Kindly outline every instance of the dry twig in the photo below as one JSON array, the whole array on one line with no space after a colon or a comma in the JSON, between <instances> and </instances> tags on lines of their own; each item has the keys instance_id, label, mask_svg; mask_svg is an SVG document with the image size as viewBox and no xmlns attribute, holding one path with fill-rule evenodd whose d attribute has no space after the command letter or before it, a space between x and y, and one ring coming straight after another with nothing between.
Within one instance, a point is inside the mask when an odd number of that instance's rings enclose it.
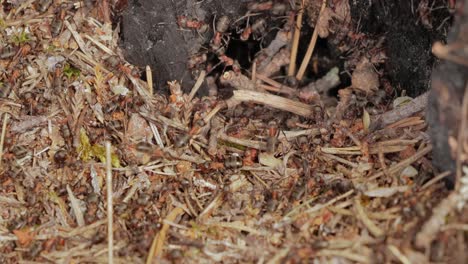
<instances>
[{"instance_id":1,"label":"dry twig","mask_svg":"<svg viewBox=\"0 0 468 264\"><path fill-rule=\"evenodd\" d=\"M377 116L371 116L371 131L383 128L400 120L404 119L413 115L425 109L427 103L429 92L426 92L416 98L410 102L402 106Z\"/></svg>"},{"instance_id":2,"label":"dry twig","mask_svg":"<svg viewBox=\"0 0 468 264\"><path fill-rule=\"evenodd\" d=\"M107 217L108 223L107 221L108 227L108 263L113 264L113 242L114 244L113 237L113 201L112 178L112 174L111 151L111 143L107 141L105 146L106 152L106 175L107 197Z\"/></svg>"},{"instance_id":3,"label":"dry twig","mask_svg":"<svg viewBox=\"0 0 468 264\"><path fill-rule=\"evenodd\" d=\"M226 102L229 107L233 107L242 102L251 102L265 105L266 106L289 112L305 117L310 117L313 112L313 108L306 104L289 99L274 95L252 91L244 90L237 90L239 91L234 91L234 95Z\"/></svg>"},{"instance_id":4,"label":"dry twig","mask_svg":"<svg viewBox=\"0 0 468 264\"><path fill-rule=\"evenodd\" d=\"M303 60L299 69L296 75L296 79L300 81L301 81L304 76L305 72L313 53L318 36L318 28L319 27L315 26L310 42ZM317 19L317 23L319 21L320 17L325 9L327 1L323 0L319 15L319 18Z\"/></svg>"},{"instance_id":5,"label":"dry twig","mask_svg":"<svg viewBox=\"0 0 468 264\"><path fill-rule=\"evenodd\" d=\"M170 226L168 223L173 222L174 222L176 218L184 212L183 208L177 207L176 207L169 213L165 219L163 226L160 231L155 237L151 245L151 246L146 262L148 264L154 263L154 260L159 261L158 259L162 256L161 255L166 238L168 230Z\"/></svg>"},{"instance_id":6,"label":"dry twig","mask_svg":"<svg viewBox=\"0 0 468 264\"><path fill-rule=\"evenodd\" d=\"M153 95L153 80L152 71L150 66L146 66L146 75L148 87L148 91L149 91L151 98Z\"/></svg>"},{"instance_id":7,"label":"dry twig","mask_svg":"<svg viewBox=\"0 0 468 264\"><path fill-rule=\"evenodd\" d=\"M300 8L297 15L296 21L296 25L294 29L294 33L293 40L291 47L290 61L289 64L288 72L288 76L294 76L296 69L296 61L298 48L299 44L300 34L302 26L302 22L305 5L304 0L302 0Z\"/></svg>"},{"instance_id":8,"label":"dry twig","mask_svg":"<svg viewBox=\"0 0 468 264\"><path fill-rule=\"evenodd\" d=\"M4 146L6 131L8 121L9 117L9 115L8 113L4 113L3 118L2 127L2 131L0 137L0 166L2 165L2 161L4 150Z\"/></svg>"}]
</instances>

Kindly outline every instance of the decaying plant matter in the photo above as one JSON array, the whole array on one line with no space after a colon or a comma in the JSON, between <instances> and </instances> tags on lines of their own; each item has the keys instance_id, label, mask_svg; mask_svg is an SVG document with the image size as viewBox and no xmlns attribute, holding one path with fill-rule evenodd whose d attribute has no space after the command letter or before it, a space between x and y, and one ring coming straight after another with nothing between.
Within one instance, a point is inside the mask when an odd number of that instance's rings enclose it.
<instances>
[{"instance_id":1,"label":"decaying plant matter","mask_svg":"<svg viewBox=\"0 0 468 264\"><path fill-rule=\"evenodd\" d=\"M109 261L135 263L332 263L418 263L459 261L466 257L467 190L468 180L466 136L461 136L456 149L460 164L460 184L454 192L447 190L443 181L451 172L439 174L431 165L432 145L427 135L427 125L423 114L425 97L391 96L396 90L380 77L385 73L379 66L385 58L381 40L366 39L351 25L348 1L299 0L294 6L288 1L263 1L249 3L245 17L237 18L216 17L213 21L199 21L181 14L177 23L183 30L214 31L208 45L224 69L215 75L205 56L188 58L189 67L203 66L192 90L185 94L176 79L168 83L170 95L153 94L151 70L138 68L126 62L118 46L118 32L112 25L111 13L120 11L123 1L97 1L4 1L1 13L0 82L0 262L100 263ZM335 64L323 76L296 78L296 66L290 66L296 20L300 12L306 13L317 28L310 46L313 51L317 36L342 44L343 51L349 55L346 70ZM256 13L281 16L285 21L271 42L257 53L249 69L236 68L235 63L223 50L230 37L229 28L240 27L243 38L263 38ZM332 92L339 84L341 70L350 71L351 85L339 90L337 99ZM209 86L208 96L195 96L204 82ZM465 94L462 115L466 121L468 100ZM314 62L305 62L304 67L313 73ZM229 97L217 96L226 88L231 89ZM241 28L235 19L248 20ZM147 72L145 82L141 77L143 69ZM280 75L290 69L289 78ZM425 12L425 24L431 22Z\"/></svg>"}]
</instances>

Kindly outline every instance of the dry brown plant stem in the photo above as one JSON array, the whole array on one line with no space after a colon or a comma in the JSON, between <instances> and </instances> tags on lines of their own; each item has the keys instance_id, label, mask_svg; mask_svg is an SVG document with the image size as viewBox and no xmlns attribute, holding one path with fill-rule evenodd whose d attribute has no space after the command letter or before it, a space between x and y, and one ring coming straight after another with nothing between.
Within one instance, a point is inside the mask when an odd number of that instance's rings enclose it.
<instances>
[{"instance_id":1,"label":"dry brown plant stem","mask_svg":"<svg viewBox=\"0 0 468 264\"><path fill-rule=\"evenodd\" d=\"M253 148L261 150L266 150L266 144L265 142L255 141L251 140L243 139L238 138L229 136L223 133L221 133L218 135L218 139L222 140L239 145L246 147Z\"/></svg>"},{"instance_id":2,"label":"dry brown plant stem","mask_svg":"<svg viewBox=\"0 0 468 264\"><path fill-rule=\"evenodd\" d=\"M387 171L391 174L403 169L421 158L432 150L432 145L429 145L415 153L414 155L390 167L389 167ZM374 180L384 175L384 171L381 171L368 178L369 181Z\"/></svg>"},{"instance_id":3,"label":"dry brown plant stem","mask_svg":"<svg viewBox=\"0 0 468 264\"><path fill-rule=\"evenodd\" d=\"M257 76L257 61L256 58L253 62L252 67L252 74L251 79L254 84L256 84Z\"/></svg>"},{"instance_id":4,"label":"dry brown plant stem","mask_svg":"<svg viewBox=\"0 0 468 264\"><path fill-rule=\"evenodd\" d=\"M150 248L150 250L147 259L146 264L157 263L159 262L152 261L156 258L157 260L161 255L169 227L170 227L168 223L174 222L174 221L178 216L184 212L183 208L177 207L171 211L167 216L165 219L163 226L160 231L155 237Z\"/></svg>"},{"instance_id":5,"label":"dry brown plant stem","mask_svg":"<svg viewBox=\"0 0 468 264\"><path fill-rule=\"evenodd\" d=\"M296 69L296 63L298 48L303 17L304 9L304 0L302 0L301 4L296 20L296 26L294 32L293 40L292 45L290 57L290 62L288 70L288 76L294 76Z\"/></svg>"},{"instance_id":6,"label":"dry brown plant stem","mask_svg":"<svg viewBox=\"0 0 468 264\"><path fill-rule=\"evenodd\" d=\"M194 97L203 83L204 79L205 81L206 71L202 70L204 71L201 71L199 76L190 93L188 98L188 102L190 102Z\"/></svg>"},{"instance_id":7,"label":"dry brown plant stem","mask_svg":"<svg viewBox=\"0 0 468 264\"><path fill-rule=\"evenodd\" d=\"M6 133L6 129L9 117L9 115L8 113L4 113L4 116L2 124L2 131L0 139L0 167L2 164L3 151L5 138Z\"/></svg>"},{"instance_id":8,"label":"dry brown plant stem","mask_svg":"<svg viewBox=\"0 0 468 264\"><path fill-rule=\"evenodd\" d=\"M152 98L153 94L153 78L151 68L148 64L146 67L146 73L148 88L149 92Z\"/></svg>"},{"instance_id":9,"label":"dry brown plant stem","mask_svg":"<svg viewBox=\"0 0 468 264\"><path fill-rule=\"evenodd\" d=\"M425 190L431 186L435 183L448 176L453 173L451 172L453 171L446 171L442 173L441 173L430 180L423 185L420 189L420 191L421 191Z\"/></svg>"},{"instance_id":10,"label":"dry brown plant stem","mask_svg":"<svg viewBox=\"0 0 468 264\"><path fill-rule=\"evenodd\" d=\"M290 87L284 85L272 79L261 74L258 74L256 75L257 79L258 79L276 88L277 88L277 92L284 93L290 95L292 95L297 92L296 90Z\"/></svg>"},{"instance_id":11,"label":"dry brown plant stem","mask_svg":"<svg viewBox=\"0 0 468 264\"><path fill-rule=\"evenodd\" d=\"M106 149L106 174L107 196L107 209L108 231L108 263L113 264L113 202L112 198L113 194L112 187L112 175L111 152L111 143L107 141L105 145Z\"/></svg>"},{"instance_id":12,"label":"dry brown plant stem","mask_svg":"<svg viewBox=\"0 0 468 264\"><path fill-rule=\"evenodd\" d=\"M411 116L425 109L428 100L429 92L427 92L413 99L412 101L405 105L379 115L371 116L371 131L380 129L399 121L403 119Z\"/></svg>"},{"instance_id":13,"label":"dry brown plant stem","mask_svg":"<svg viewBox=\"0 0 468 264\"><path fill-rule=\"evenodd\" d=\"M326 6L326 0L323 0L319 15L317 19L316 25L313 32L309 45L303 60L299 69L296 75L296 79L300 81L304 77L305 71L308 65L311 58L317 41L318 35L318 29L317 24Z\"/></svg>"},{"instance_id":14,"label":"dry brown plant stem","mask_svg":"<svg viewBox=\"0 0 468 264\"><path fill-rule=\"evenodd\" d=\"M254 91L246 90L238 90L234 91L234 95L227 101L228 106L232 107L242 102L251 102L261 104L277 109L290 112L304 117L310 117L313 112L312 106L296 101L278 96Z\"/></svg>"},{"instance_id":15,"label":"dry brown plant stem","mask_svg":"<svg viewBox=\"0 0 468 264\"><path fill-rule=\"evenodd\" d=\"M367 215L360 201L360 197L355 197L354 202L354 207L357 217L361 221L371 234L375 236L376 237L380 237L384 235L384 231L379 228Z\"/></svg>"}]
</instances>

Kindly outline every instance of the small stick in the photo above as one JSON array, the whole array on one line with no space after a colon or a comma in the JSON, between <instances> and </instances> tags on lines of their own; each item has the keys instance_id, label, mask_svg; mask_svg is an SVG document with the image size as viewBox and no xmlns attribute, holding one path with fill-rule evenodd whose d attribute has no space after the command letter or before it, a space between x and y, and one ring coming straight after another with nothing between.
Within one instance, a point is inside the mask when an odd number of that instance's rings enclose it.
<instances>
[{"instance_id":1,"label":"small stick","mask_svg":"<svg viewBox=\"0 0 468 264\"><path fill-rule=\"evenodd\" d=\"M304 213L309 214L311 214L321 210L322 209L332 205L333 204L338 201L346 198L351 195L356 191L353 190L352 190L333 198L325 203L323 203L317 204L307 209ZM290 215L291 212L286 215L286 216Z\"/></svg>"},{"instance_id":2,"label":"small stick","mask_svg":"<svg viewBox=\"0 0 468 264\"><path fill-rule=\"evenodd\" d=\"M296 69L296 63L298 48L303 17L304 9L304 0L302 0L300 9L297 16L296 21L296 26L294 32L293 40L292 45L290 57L290 62L288 70L288 76L294 76Z\"/></svg>"},{"instance_id":3,"label":"small stick","mask_svg":"<svg viewBox=\"0 0 468 264\"><path fill-rule=\"evenodd\" d=\"M157 261L162 252L165 240L166 240L167 233L169 228L170 227L168 223L173 222L174 222L177 217L185 211L181 207L176 207L167 215L164 222L163 221L163 226L160 231L155 237L150 248L150 250L147 259L146 264L157 263L158 263L158 261L154 262L155 258Z\"/></svg>"},{"instance_id":4,"label":"small stick","mask_svg":"<svg viewBox=\"0 0 468 264\"><path fill-rule=\"evenodd\" d=\"M368 256L361 255L357 254L344 250L324 249L320 249L322 250L317 251L315 255L315 256L324 257L339 257L350 260L357 263L361 263L365 264L372 263L369 258Z\"/></svg>"},{"instance_id":5,"label":"small stick","mask_svg":"<svg viewBox=\"0 0 468 264\"><path fill-rule=\"evenodd\" d=\"M380 129L397 122L401 120L411 116L425 109L429 96L429 92L427 92L415 98L409 103L386 112L382 114L373 116L371 118L371 125L370 130L373 131Z\"/></svg>"},{"instance_id":6,"label":"small stick","mask_svg":"<svg viewBox=\"0 0 468 264\"><path fill-rule=\"evenodd\" d=\"M257 74L257 78L262 81L272 86L277 88L284 93L291 94L291 95L295 93L296 91L296 90L288 86L282 84L270 78L260 74Z\"/></svg>"},{"instance_id":7,"label":"small stick","mask_svg":"<svg viewBox=\"0 0 468 264\"><path fill-rule=\"evenodd\" d=\"M157 127L154 123L150 122L149 122L151 130L152 130L154 136L157 143L160 148L164 148L164 144L162 140L161 136Z\"/></svg>"},{"instance_id":8,"label":"small stick","mask_svg":"<svg viewBox=\"0 0 468 264\"><path fill-rule=\"evenodd\" d=\"M220 117L216 117L212 119L211 120L211 126L209 138L208 147L208 153L213 156L217 155L218 147L218 136L223 127L222 119Z\"/></svg>"},{"instance_id":9,"label":"small stick","mask_svg":"<svg viewBox=\"0 0 468 264\"><path fill-rule=\"evenodd\" d=\"M463 97L461 109L461 123L459 128L457 142L456 165L456 173L455 190L460 191L462 174L462 163L461 159L462 153L462 147L465 143L465 129L468 128L468 120L467 122L468 116L468 83L465 87L464 97Z\"/></svg>"},{"instance_id":10,"label":"small stick","mask_svg":"<svg viewBox=\"0 0 468 264\"><path fill-rule=\"evenodd\" d=\"M215 197L203 210L198 216L198 219L203 219L207 217L215 208L219 207L223 200L224 196L223 192L219 192Z\"/></svg>"},{"instance_id":11,"label":"small stick","mask_svg":"<svg viewBox=\"0 0 468 264\"><path fill-rule=\"evenodd\" d=\"M210 121L212 117L216 115L220 110L226 107L227 106L223 103L218 103L205 117L203 120L205 123L206 124Z\"/></svg>"},{"instance_id":12,"label":"small stick","mask_svg":"<svg viewBox=\"0 0 468 264\"><path fill-rule=\"evenodd\" d=\"M256 83L257 75L257 62L256 58L253 62L252 69L252 78L251 78L253 83L255 84Z\"/></svg>"},{"instance_id":13,"label":"small stick","mask_svg":"<svg viewBox=\"0 0 468 264\"><path fill-rule=\"evenodd\" d=\"M86 45L80 34L75 30L73 28L69 22L67 21L69 20L65 20L64 23L64 24L71 33L79 47L83 52L85 54L89 57L91 57L90 54L89 50L88 50Z\"/></svg>"},{"instance_id":14,"label":"small stick","mask_svg":"<svg viewBox=\"0 0 468 264\"><path fill-rule=\"evenodd\" d=\"M403 264L410 264L412 263L397 247L393 245L388 245L387 248L388 248L390 252L392 252L395 257Z\"/></svg>"},{"instance_id":15,"label":"small stick","mask_svg":"<svg viewBox=\"0 0 468 264\"><path fill-rule=\"evenodd\" d=\"M304 75L306 69L308 65L315 47L316 42L318 37L318 29L317 25L321 15L326 6L326 0L323 0L319 15L317 19L316 25L314 29L312 37L305 55L300 67L296 75L296 80L301 81Z\"/></svg>"},{"instance_id":16,"label":"small stick","mask_svg":"<svg viewBox=\"0 0 468 264\"><path fill-rule=\"evenodd\" d=\"M287 247L280 249L278 249L274 256L265 264L273 264L282 263L282 260L288 256L290 250L290 246L287 246Z\"/></svg>"},{"instance_id":17,"label":"small stick","mask_svg":"<svg viewBox=\"0 0 468 264\"><path fill-rule=\"evenodd\" d=\"M2 164L3 150L4 146L4 142L6 133L6 129L9 117L9 115L10 114L6 113L4 115L2 127L2 131L0 139L0 167Z\"/></svg>"},{"instance_id":18,"label":"small stick","mask_svg":"<svg viewBox=\"0 0 468 264\"><path fill-rule=\"evenodd\" d=\"M107 141L105 145L106 147L106 174L107 196L107 208L108 230L108 263L113 264L113 202L112 198L113 194L112 187L112 174L111 151L111 143Z\"/></svg>"},{"instance_id":19,"label":"small stick","mask_svg":"<svg viewBox=\"0 0 468 264\"><path fill-rule=\"evenodd\" d=\"M266 150L266 146L267 147L265 142L242 139L234 137L229 136L223 133L221 133L218 135L218 139L232 143L246 147L261 150Z\"/></svg>"},{"instance_id":20,"label":"small stick","mask_svg":"<svg viewBox=\"0 0 468 264\"><path fill-rule=\"evenodd\" d=\"M358 164L355 163L342 158L335 155L331 154L324 153L323 156L330 159L335 160L339 162L347 165L351 167L356 168L358 167Z\"/></svg>"},{"instance_id":21,"label":"small stick","mask_svg":"<svg viewBox=\"0 0 468 264\"><path fill-rule=\"evenodd\" d=\"M441 173L424 184L420 189L420 191L422 191L428 188L435 183L444 178L452 174L452 172L450 171L446 171L442 173Z\"/></svg>"},{"instance_id":22,"label":"small stick","mask_svg":"<svg viewBox=\"0 0 468 264\"><path fill-rule=\"evenodd\" d=\"M188 102L190 102L194 97L197 92L201 86L204 80L205 80L206 73L207 72L203 70L200 74L190 93L188 98Z\"/></svg>"},{"instance_id":23,"label":"small stick","mask_svg":"<svg viewBox=\"0 0 468 264\"><path fill-rule=\"evenodd\" d=\"M85 35L84 37L92 42L98 47L105 52L110 55L115 55L115 52L113 51L109 48L103 44L99 42L99 41L88 35Z\"/></svg>"},{"instance_id":24,"label":"small stick","mask_svg":"<svg viewBox=\"0 0 468 264\"><path fill-rule=\"evenodd\" d=\"M369 218L365 212L365 211L360 201L360 197L355 197L354 202L354 208L356 215L356 216L363 224L372 235L376 237L381 237L385 234L383 230L382 230L371 220Z\"/></svg>"},{"instance_id":25,"label":"small stick","mask_svg":"<svg viewBox=\"0 0 468 264\"><path fill-rule=\"evenodd\" d=\"M268 85L262 84L258 84L257 86L263 90L273 92L289 95L291 95L293 94L289 91L283 90L283 89Z\"/></svg>"},{"instance_id":26,"label":"small stick","mask_svg":"<svg viewBox=\"0 0 468 264\"><path fill-rule=\"evenodd\" d=\"M429 153L432 149L432 145L429 145L415 153L414 155L390 167L389 167L387 171L391 174L403 169L424 156ZM376 173L372 176L368 178L368 181L374 180L386 174L382 171L381 171L377 173Z\"/></svg>"},{"instance_id":27,"label":"small stick","mask_svg":"<svg viewBox=\"0 0 468 264\"><path fill-rule=\"evenodd\" d=\"M152 98L153 94L153 78L151 68L148 64L146 67L146 73L148 89L151 96Z\"/></svg>"},{"instance_id":28,"label":"small stick","mask_svg":"<svg viewBox=\"0 0 468 264\"><path fill-rule=\"evenodd\" d=\"M242 102L251 102L261 104L277 109L290 112L304 117L310 117L313 113L312 106L300 102L274 95L270 94L247 90L235 90L233 96L225 102L229 105L228 106L232 107Z\"/></svg>"}]
</instances>

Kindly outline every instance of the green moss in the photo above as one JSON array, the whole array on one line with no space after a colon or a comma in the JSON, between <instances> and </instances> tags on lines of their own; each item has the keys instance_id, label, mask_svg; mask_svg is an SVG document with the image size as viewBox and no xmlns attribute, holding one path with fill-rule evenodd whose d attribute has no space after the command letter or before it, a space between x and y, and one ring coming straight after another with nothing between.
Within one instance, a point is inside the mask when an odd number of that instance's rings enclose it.
<instances>
[{"instance_id":1,"label":"green moss","mask_svg":"<svg viewBox=\"0 0 468 264\"><path fill-rule=\"evenodd\" d=\"M88 161L94 158L99 159L102 163L106 163L106 151L104 146L97 144L91 145L89 138L87 135L85 130L81 127L80 134L80 144L77 149L77 151L80 155L80 159L84 161ZM120 162L118 157L115 153L111 153L111 162L112 166L116 168L121 167Z\"/></svg>"},{"instance_id":2,"label":"green moss","mask_svg":"<svg viewBox=\"0 0 468 264\"><path fill-rule=\"evenodd\" d=\"M70 79L70 78L75 77L79 77L81 73L80 70L73 67L69 64L67 64L64 66L63 73L66 77Z\"/></svg>"},{"instance_id":3,"label":"green moss","mask_svg":"<svg viewBox=\"0 0 468 264\"><path fill-rule=\"evenodd\" d=\"M12 39L12 42L16 45L18 46L26 43L30 41L30 35L24 30L19 33L14 35Z\"/></svg>"}]
</instances>

